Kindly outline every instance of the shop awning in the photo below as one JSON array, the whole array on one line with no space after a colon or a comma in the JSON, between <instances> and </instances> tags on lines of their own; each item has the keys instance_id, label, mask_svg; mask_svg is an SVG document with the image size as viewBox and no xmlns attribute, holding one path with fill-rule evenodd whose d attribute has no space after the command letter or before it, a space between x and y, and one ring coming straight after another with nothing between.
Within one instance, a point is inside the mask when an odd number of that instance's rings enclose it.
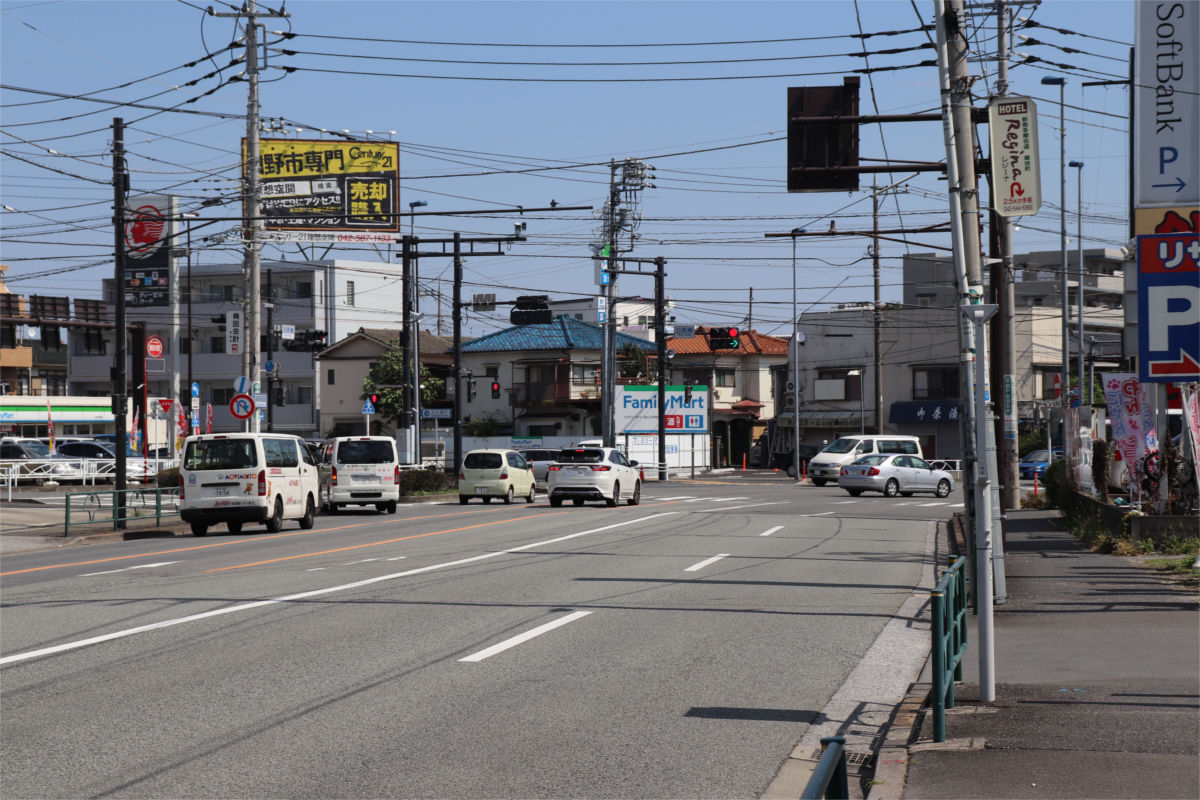
<instances>
[{"instance_id":1,"label":"shop awning","mask_svg":"<svg viewBox=\"0 0 1200 800\"><path fill-rule=\"evenodd\" d=\"M870 410L864 410L861 416L858 411L842 411L831 410L827 411L801 411L799 415L800 426L811 427L840 428L874 427L874 413ZM776 415L776 425L783 427L790 428L794 425L791 412L784 412Z\"/></svg>"}]
</instances>

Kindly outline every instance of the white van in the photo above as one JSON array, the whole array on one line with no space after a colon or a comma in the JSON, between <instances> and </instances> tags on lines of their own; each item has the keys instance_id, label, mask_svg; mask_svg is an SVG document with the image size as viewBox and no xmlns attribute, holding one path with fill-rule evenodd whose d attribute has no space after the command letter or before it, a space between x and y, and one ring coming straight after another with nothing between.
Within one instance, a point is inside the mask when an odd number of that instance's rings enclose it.
<instances>
[{"instance_id":1,"label":"white van","mask_svg":"<svg viewBox=\"0 0 1200 800\"><path fill-rule=\"evenodd\" d=\"M298 519L303 530L314 527L319 492L317 463L300 437L282 434L229 433L192 436L185 439L179 475L181 519L191 524L193 535L204 536L211 524L226 523L230 533L239 533L246 522L264 522L269 532L279 532L285 519Z\"/></svg>"},{"instance_id":2,"label":"white van","mask_svg":"<svg viewBox=\"0 0 1200 800\"><path fill-rule=\"evenodd\" d=\"M380 513L396 514L399 497L400 468L395 439L383 436L360 436L356 437L337 437L326 442L321 451L320 478L320 507L334 513L346 505L375 506Z\"/></svg>"},{"instance_id":3,"label":"white van","mask_svg":"<svg viewBox=\"0 0 1200 800\"><path fill-rule=\"evenodd\" d=\"M808 476L814 485L822 486L828 481L836 483L842 466L852 463L860 457L874 453L890 454L894 453L923 456L919 438L911 435L859 435L840 436L808 461Z\"/></svg>"}]
</instances>

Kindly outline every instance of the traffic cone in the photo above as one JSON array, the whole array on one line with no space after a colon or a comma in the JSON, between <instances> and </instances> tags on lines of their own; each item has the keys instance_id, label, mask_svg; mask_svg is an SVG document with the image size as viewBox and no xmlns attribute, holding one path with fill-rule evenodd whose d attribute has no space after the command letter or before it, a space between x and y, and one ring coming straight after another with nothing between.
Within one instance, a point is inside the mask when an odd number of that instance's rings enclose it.
<instances>
[{"instance_id":1,"label":"traffic cone","mask_svg":"<svg viewBox=\"0 0 1200 800\"><path fill-rule=\"evenodd\" d=\"M639 476L641 481L644 482L645 480L644 471L644 467L643 467L639 465Z\"/></svg>"}]
</instances>

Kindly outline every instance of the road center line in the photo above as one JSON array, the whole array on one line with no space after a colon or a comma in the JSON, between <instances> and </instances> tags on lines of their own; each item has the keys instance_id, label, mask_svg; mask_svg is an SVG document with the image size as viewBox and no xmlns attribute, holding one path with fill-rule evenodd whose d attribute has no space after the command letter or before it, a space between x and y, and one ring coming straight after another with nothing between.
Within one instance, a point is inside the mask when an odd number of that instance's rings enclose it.
<instances>
[{"instance_id":1,"label":"road center line","mask_svg":"<svg viewBox=\"0 0 1200 800\"><path fill-rule=\"evenodd\" d=\"M685 569L685 571L693 572L698 571L730 555L731 554L719 554L715 556L697 563Z\"/></svg>"},{"instance_id":2,"label":"road center line","mask_svg":"<svg viewBox=\"0 0 1200 800\"><path fill-rule=\"evenodd\" d=\"M663 512L645 517L640 517L506 550L487 552L479 555L391 574L373 577L349 583L263 600L249 602L184 616L40 649L11 655L0 658L0 666L64 652L160 629L261 607L346 591L374 584L476 562L555 543L574 538L630 525L640 524L656 518L670 515L676 512Z\"/></svg>"},{"instance_id":3,"label":"road center line","mask_svg":"<svg viewBox=\"0 0 1200 800\"><path fill-rule=\"evenodd\" d=\"M176 561L170 561L168 562L162 562L138 565L112 570L81 574L80 577L84 577L111 574L138 569L145 569L171 565L182 562Z\"/></svg>"},{"instance_id":4,"label":"road center line","mask_svg":"<svg viewBox=\"0 0 1200 800\"><path fill-rule=\"evenodd\" d=\"M776 532L785 526L779 525L781 526L775 526L758 535L761 537L769 536Z\"/></svg>"},{"instance_id":5,"label":"road center line","mask_svg":"<svg viewBox=\"0 0 1200 800\"><path fill-rule=\"evenodd\" d=\"M530 640L534 638L592 613L588 611L577 611L525 632L466 657L459 659L460 662L478 662Z\"/></svg>"}]
</instances>

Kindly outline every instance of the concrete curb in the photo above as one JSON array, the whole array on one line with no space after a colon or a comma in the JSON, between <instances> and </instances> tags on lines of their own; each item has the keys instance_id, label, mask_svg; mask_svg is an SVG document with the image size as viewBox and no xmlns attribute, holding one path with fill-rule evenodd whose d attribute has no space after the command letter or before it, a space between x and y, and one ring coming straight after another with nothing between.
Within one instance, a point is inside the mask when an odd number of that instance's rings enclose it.
<instances>
[{"instance_id":1,"label":"concrete curb","mask_svg":"<svg viewBox=\"0 0 1200 800\"><path fill-rule=\"evenodd\" d=\"M919 733L930 698L931 684L918 682L912 684L888 726L883 743L876 755L875 768L870 788L864 800L901 800L906 785L910 752L909 745Z\"/></svg>"}]
</instances>

